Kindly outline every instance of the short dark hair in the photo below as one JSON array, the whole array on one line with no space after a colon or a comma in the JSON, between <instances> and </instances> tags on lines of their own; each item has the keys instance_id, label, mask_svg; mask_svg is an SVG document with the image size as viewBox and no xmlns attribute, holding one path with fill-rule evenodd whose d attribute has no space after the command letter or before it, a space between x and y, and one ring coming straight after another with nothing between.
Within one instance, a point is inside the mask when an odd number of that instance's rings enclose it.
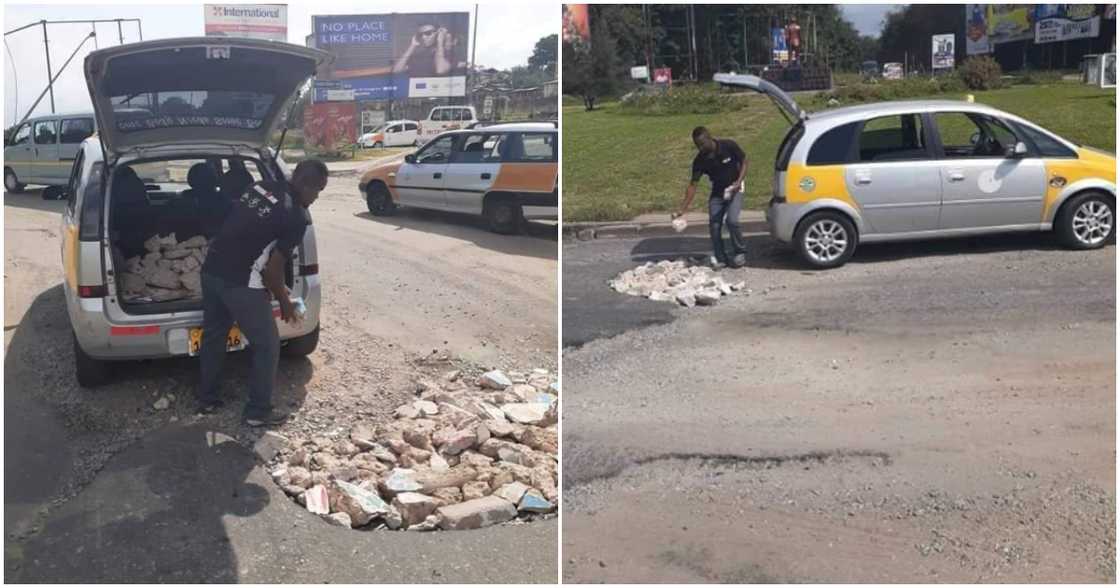
<instances>
[{"instance_id":1,"label":"short dark hair","mask_svg":"<svg viewBox=\"0 0 1120 588\"><path fill-rule=\"evenodd\" d=\"M692 138L694 141L702 137L710 137L711 135L709 131L706 127L702 126L698 126L693 129L692 134Z\"/></svg>"},{"instance_id":2,"label":"short dark hair","mask_svg":"<svg viewBox=\"0 0 1120 588\"><path fill-rule=\"evenodd\" d=\"M327 166L321 160L313 159L308 159L298 163L293 173L293 179L298 176L302 176L308 174L314 174L315 177L324 181L328 178L329 172Z\"/></svg>"}]
</instances>

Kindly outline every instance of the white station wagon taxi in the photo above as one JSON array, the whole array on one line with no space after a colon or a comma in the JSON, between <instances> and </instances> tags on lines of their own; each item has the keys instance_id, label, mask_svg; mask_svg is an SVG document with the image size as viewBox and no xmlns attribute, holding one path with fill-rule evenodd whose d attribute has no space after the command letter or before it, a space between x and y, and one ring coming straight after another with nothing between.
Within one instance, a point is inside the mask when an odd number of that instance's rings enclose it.
<instances>
[{"instance_id":1,"label":"white station wagon taxi","mask_svg":"<svg viewBox=\"0 0 1120 588\"><path fill-rule=\"evenodd\" d=\"M714 80L725 85L745 87L769 96L793 124L777 152L772 200L766 213L770 231L777 240L793 244L804 261L817 268L837 267L851 259L858 243L970 235L1014 231L1055 231L1065 245L1074 249L1097 249L1113 238L1115 227L1116 162L1114 154L1073 143L1022 118L985 105L961 101L934 100L887 102L834 109L810 114L800 109L790 96L771 83L751 75L717 74Z\"/></svg>"}]
</instances>

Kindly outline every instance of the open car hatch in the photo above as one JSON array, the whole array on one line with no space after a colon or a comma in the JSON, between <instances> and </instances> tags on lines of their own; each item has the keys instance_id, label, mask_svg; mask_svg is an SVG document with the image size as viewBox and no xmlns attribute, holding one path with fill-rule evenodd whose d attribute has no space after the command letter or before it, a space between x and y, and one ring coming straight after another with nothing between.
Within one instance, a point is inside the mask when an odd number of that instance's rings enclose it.
<instances>
[{"instance_id":1,"label":"open car hatch","mask_svg":"<svg viewBox=\"0 0 1120 588\"><path fill-rule=\"evenodd\" d=\"M744 87L766 95L777 105L779 109L791 124L795 121L807 119L809 115L799 108L795 100L787 93L774 84L756 76L743 74L727 74L719 73L714 76L714 81L725 86Z\"/></svg>"},{"instance_id":2,"label":"open car hatch","mask_svg":"<svg viewBox=\"0 0 1120 588\"><path fill-rule=\"evenodd\" d=\"M106 149L115 156L139 148L180 144L221 143L263 148L276 126L286 113L289 102L318 67L332 58L327 52L286 43L242 38L212 37L193 37L151 41L118 46L92 52L85 58L84 71L97 119L101 139Z\"/></svg>"}]
</instances>

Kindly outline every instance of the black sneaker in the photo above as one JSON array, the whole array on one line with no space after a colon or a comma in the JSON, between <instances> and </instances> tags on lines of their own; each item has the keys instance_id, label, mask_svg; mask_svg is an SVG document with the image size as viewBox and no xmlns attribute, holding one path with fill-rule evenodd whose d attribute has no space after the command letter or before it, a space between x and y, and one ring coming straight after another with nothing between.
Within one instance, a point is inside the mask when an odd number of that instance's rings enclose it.
<instances>
[{"instance_id":1,"label":"black sneaker","mask_svg":"<svg viewBox=\"0 0 1120 588\"><path fill-rule=\"evenodd\" d=\"M243 421L246 424L252 427L273 426L283 424L288 418L290 415L273 410L267 415L259 417L245 417Z\"/></svg>"},{"instance_id":2,"label":"black sneaker","mask_svg":"<svg viewBox=\"0 0 1120 588\"><path fill-rule=\"evenodd\" d=\"M198 408L197 413L201 415L211 415L217 412L225 406L225 403L221 400L210 402L204 402L200 403Z\"/></svg>"},{"instance_id":3,"label":"black sneaker","mask_svg":"<svg viewBox=\"0 0 1120 588\"><path fill-rule=\"evenodd\" d=\"M745 267L747 263L747 258L745 254L736 254L730 261L729 266L733 269L739 269Z\"/></svg>"}]
</instances>

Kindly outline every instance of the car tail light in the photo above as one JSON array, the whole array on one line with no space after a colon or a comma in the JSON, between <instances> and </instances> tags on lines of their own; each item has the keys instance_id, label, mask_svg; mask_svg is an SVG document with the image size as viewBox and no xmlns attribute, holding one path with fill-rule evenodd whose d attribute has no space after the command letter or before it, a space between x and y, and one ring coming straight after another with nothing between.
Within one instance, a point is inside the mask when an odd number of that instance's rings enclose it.
<instances>
[{"instance_id":1,"label":"car tail light","mask_svg":"<svg viewBox=\"0 0 1120 588\"><path fill-rule=\"evenodd\" d=\"M311 275L317 275L319 270L318 264L311 264L307 265L303 265L299 266L300 270L300 275L306 276Z\"/></svg>"},{"instance_id":2,"label":"car tail light","mask_svg":"<svg viewBox=\"0 0 1120 588\"><path fill-rule=\"evenodd\" d=\"M103 285L99 285L97 286L78 286L78 292L80 298L101 298L107 296L107 288Z\"/></svg>"}]
</instances>

